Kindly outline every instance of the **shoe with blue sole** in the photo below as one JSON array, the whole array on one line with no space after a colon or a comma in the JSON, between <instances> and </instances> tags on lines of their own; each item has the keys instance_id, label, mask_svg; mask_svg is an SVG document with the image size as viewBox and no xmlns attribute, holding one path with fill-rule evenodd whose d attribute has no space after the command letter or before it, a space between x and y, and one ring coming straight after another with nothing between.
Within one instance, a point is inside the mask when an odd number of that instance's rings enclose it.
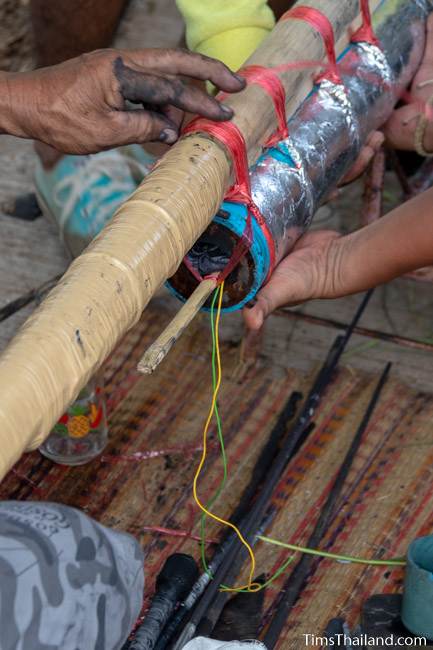
<instances>
[{"instance_id":1,"label":"shoe with blue sole","mask_svg":"<svg viewBox=\"0 0 433 650\"><path fill-rule=\"evenodd\" d=\"M35 175L36 194L42 211L59 229L61 239L71 255L76 258L112 217L117 209L135 190L140 182L151 170L155 162L156 158L143 150L140 145L132 145L96 154L78 156L64 155L53 168L46 170L38 160Z\"/></svg>"}]
</instances>

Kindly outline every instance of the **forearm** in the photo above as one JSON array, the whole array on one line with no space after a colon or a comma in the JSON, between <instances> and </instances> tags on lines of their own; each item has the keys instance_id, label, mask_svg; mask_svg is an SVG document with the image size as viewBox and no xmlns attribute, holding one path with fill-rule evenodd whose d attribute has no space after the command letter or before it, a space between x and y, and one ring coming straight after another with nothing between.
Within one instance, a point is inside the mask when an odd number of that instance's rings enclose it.
<instances>
[{"instance_id":1,"label":"forearm","mask_svg":"<svg viewBox=\"0 0 433 650\"><path fill-rule=\"evenodd\" d=\"M0 72L0 134L13 134L14 130L14 120L13 101L11 96L10 79L10 74L4 72Z\"/></svg>"},{"instance_id":2,"label":"forearm","mask_svg":"<svg viewBox=\"0 0 433 650\"><path fill-rule=\"evenodd\" d=\"M30 77L31 73L12 73L0 72L0 134L5 134L14 135L20 137L31 137L26 128L25 113L29 111L33 101L32 94L26 92L25 87Z\"/></svg>"},{"instance_id":3,"label":"forearm","mask_svg":"<svg viewBox=\"0 0 433 650\"><path fill-rule=\"evenodd\" d=\"M345 237L335 240L331 246L332 251L329 257L330 263L328 267L327 288L321 297L338 297L352 293L356 293L389 281L404 274L422 267L433 264L433 189L404 204L375 223Z\"/></svg>"}]
</instances>

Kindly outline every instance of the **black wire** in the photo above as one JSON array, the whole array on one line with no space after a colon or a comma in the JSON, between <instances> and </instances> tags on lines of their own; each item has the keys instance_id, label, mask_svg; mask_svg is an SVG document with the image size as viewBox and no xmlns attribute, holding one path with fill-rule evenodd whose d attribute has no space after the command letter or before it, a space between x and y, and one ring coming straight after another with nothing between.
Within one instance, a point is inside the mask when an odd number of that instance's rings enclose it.
<instances>
[{"instance_id":1,"label":"black wire","mask_svg":"<svg viewBox=\"0 0 433 650\"><path fill-rule=\"evenodd\" d=\"M337 366L351 336L371 298L374 290L370 290L364 296L355 314L344 335L338 336L329 350L327 357L316 378L298 417L288 433L285 443L276 458L269 472L269 480L265 483L259 496L251 508L250 513L243 525L238 526L246 540L250 542L254 536L274 490L287 464L293 456L295 450L304 434L306 429L311 423L317 407L327 387L332 380ZM178 643L181 648L179 641L185 642L194 636L202 619L207 618L203 626L208 633L212 624L207 613L214 599L218 599L218 608L215 605L215 612L219 608L224 605L223 598L224 594L218 594L219 585L224 583L236 556L242 550L237 536L232 535L224 559L194 610L189 622L180 637Z\"/></svg>"}]
</instances>

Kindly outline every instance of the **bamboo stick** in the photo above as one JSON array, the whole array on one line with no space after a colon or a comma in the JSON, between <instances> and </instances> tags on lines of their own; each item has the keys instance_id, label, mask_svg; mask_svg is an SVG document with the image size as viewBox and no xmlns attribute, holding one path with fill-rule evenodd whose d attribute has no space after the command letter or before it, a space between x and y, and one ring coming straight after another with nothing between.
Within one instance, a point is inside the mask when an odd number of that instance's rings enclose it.
<instances>
[{"instance_id":1,"label":"bamboo stick","mask_svg":"<svg viewBox=\"0 0 433 650\"><path fill-rule=\"evenodd\" d=\"M168 353L200 310L217 286L216 278L202 280L193 293L162 333L144 354L137 367L138 371L144 374L152 374Z\"/></svg>"},{"instance_id":2,"label":"bamboo stick","mask_svg":"<svg viewBox=\"0 0 433 650\"><path fill-rule=\"evenodd\" d=\"M186 253L212 220L231 181L231 161L223 146L198 133L184 138L168 152L157 167L117 213L112 221L79 258L72 263L60 282L30 318L0 357L0 478L14 464L24 450L37 448L47 436L53 425L125 334L138 320L151 297L164 281L174 273ZM324 53L322 40L307 23L287 20L279 24L247 63L273 66L287 62L323 59ZM271 99L259 87L252 85L226 101L236 112L234 120L244 135L250 163L256 159L262 144L276 127L276 121ZM304 0L307 4L323 11L333 23L340 53L348 41L348 28L359 13L359 0ZM281 79L287 92L289 115L295 110L311 88L311 69L281 72ZM370 0L371 9L376 8L381 0Z\"/></svg>"}]
</instances>

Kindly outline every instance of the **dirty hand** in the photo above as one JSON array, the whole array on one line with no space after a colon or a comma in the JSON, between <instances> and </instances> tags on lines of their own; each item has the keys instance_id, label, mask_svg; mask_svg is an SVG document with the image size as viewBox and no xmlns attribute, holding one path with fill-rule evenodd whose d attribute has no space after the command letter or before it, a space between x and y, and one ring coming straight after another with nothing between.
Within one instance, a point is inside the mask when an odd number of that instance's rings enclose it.
<instances>
[{"instance_id":1,"label":"dirty hand","mask_svg":"<svg viewBox=\"0 0 433 650\"><path fill-rule=\"evenodd\" d=\"M338 247L334 244L341 238L337 232L324 230L307 233L299 240L293 250L276 268L269 282L260 291L257 296L257 303L251 308L245 308L243 313L245 322L248 328L255 330L260 329L267 316L281 306L292 306L314 298L334 297L338 292L336 275L338 268Z\"/></svg>"},{"instance_id":2,"label":"dirty hand","mask_svg":"<svg viewBox=\"0 0 433 650\"><path fill-rule=\"evenodd\" d=\"M233 114L230 108L196 87L187 83L182 77L210 81L218 88L227 92L238 92L244 88L245 81L233 73L221 62L201 55L173 49L121 50L108 49L92 52L58 65L32 72L0 75L0 87L5 87L8 101L0 100L0 130L14 135L36 139L50 145L63 152L78 154L90 153L126 144L159 141L171 144L177 140L185 110L218 121L229 120ZM127 104L127 100L141 107L133 111Z\"/></svg>"}]
</instances>

